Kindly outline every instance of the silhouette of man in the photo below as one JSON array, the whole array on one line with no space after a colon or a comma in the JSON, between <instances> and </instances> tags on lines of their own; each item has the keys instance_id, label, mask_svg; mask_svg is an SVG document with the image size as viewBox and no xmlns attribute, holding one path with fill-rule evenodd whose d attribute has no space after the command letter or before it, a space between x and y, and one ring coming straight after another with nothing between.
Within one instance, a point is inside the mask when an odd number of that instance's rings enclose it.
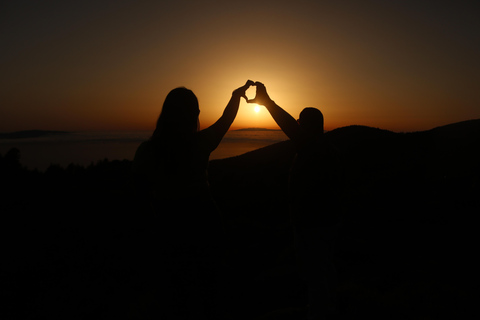
<instances>
[{"instance_id":1,"label":"silhouette of man","mask_svg":"<svg viewBox=\"0 0 480 320\"><path fill-rule=\"evenodd\" d=\"M328 319L336 316L336 273L333 261L333 247L341 215L340 203L341 169L338 154L333 146L324 139L324 119L321 111L315 108L305 108L300 114L298 121L275 103L269 96L264 85L256 81L257 90L255 99L248 100L249 103L255 103L265 106L279 126L293 143L296 149L296 155L291 170L289 180L289 198L291 215L295 238L295 246L303 278L307 282L309 302L308 319Z\"/></svg>"}]
</instances>

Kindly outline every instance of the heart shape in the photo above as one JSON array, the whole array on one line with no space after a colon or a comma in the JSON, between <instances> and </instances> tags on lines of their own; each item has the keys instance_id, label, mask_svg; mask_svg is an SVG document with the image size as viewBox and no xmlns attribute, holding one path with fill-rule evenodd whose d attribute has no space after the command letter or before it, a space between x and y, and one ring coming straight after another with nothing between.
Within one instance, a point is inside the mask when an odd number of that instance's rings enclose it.
<instances>
[{"instance_id":1,"label":"heart shape","mask_svg":"<svg viewBox=\"0 0 480 320\"><path fill-rule=\"evenodd\" d=\"M245 100L248 102L252 101L250 100L255 100L256 96L256 92L257 90L255 85L253 85L249 87L250 88L246 90L245 95L247 99Z\"/></svg>"}]
</instances>

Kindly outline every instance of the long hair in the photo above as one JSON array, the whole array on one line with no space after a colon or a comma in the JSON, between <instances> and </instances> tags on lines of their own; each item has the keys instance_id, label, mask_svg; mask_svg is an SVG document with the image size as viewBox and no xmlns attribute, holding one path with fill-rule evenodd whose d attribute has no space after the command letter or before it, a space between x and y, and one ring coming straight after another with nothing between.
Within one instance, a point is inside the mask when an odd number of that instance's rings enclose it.
<instances>
[{"instance_id":1,"label":"long hair","mask_svg":"<svg viewBox=\"0 0 480 320\"><path fill-rule=\"evenodd\" d=\"M181 140L188 139L194 135L198 130L198 126L199 106L197 98L192 91L184 87L178 87L169 92L163 104L162 110L156 124L156 128L152 136L152 139L166 139Z\"/></svg>"}]
</instances>

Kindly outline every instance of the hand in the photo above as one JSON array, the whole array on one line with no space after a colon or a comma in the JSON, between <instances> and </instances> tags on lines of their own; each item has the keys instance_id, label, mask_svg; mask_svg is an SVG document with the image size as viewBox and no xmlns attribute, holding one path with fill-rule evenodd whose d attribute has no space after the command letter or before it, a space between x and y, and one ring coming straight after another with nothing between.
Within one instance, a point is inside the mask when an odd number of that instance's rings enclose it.
<instances>
[{"instance_id":1,"label":"hand","mask_svg":"<svg viewBox=\"0 0 480 320\"><path fill-rule=\"evenodd\" d=\"M255 98L251 99L247 99L247 103L254 103L265 106L270 103L273 102L267 93L266 88L263 83L259 82L255 82L254 84L257 88L256 90L256 94Z\"/></svg>"},{"instance_id":2,"label":"hand","mask_svg":"<svg viewBox=\"0 0 480 320\"><path fill-rule=\"evenodd\" d=\"M255 84L252 80L248 80L245 85L235 90L234 90L232 95L236 96L237 95L244 98L248 103L248 99L246 95L246 91L248 90L250 86L255 85Z\"/></svg>"}]
</instances>

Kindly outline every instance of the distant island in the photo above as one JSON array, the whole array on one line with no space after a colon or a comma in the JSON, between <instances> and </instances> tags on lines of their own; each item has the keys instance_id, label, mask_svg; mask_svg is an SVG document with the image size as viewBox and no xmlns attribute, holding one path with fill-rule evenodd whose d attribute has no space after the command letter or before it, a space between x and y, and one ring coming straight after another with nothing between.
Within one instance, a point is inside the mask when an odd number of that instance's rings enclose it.
<instances>
[{"instance_id":1,"label":"distant island","mask_svg":"<svg viewBox=\"0 0 480 320\"><path fill-rule=\"evenodd\" d=\"M275 129L259 128L245 128L241 129L237 129L232 131L280 131L280 129Z\"/></svg>"},{"instance_id":2,"label":"distant island","mask_svg":"<svg viewBox=\"0 0 480 320\"><path fill-rule=\"evenodd\" d=\"M37 130L27 130L23 131L20 131L8 133L0 133L0 139L16 139L35 138L50 135L60 135L67 134L70 132L62 131L57 131Z\"/></svg>"}]
</instances>

